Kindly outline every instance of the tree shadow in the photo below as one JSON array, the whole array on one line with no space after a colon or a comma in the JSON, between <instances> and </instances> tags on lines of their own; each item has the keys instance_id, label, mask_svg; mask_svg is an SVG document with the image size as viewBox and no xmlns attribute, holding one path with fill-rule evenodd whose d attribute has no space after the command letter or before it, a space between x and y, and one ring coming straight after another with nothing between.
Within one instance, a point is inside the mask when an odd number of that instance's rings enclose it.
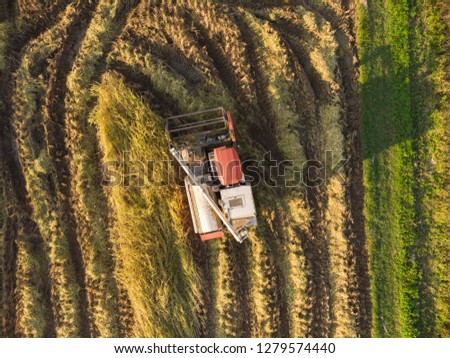
<instances>
[{"instance_id":1,"label":"tree shadow","mask_svg":"<svg viewBox=\"0 0 450 358\"><path fill-rule=\"evenodd\" d=\"M363 71L360 86L362 133L362 143L363 159L375 160L377 155L399 144L416 140L422 136L428 128L420 124L420 118L428 114L426 106L422 108L417 102L417 93L420 89L418 83L423 88L434 88L425 73L412 80L414 68L414 62L407 67L399 68L395 66L391 47L386 45L376 47L368 53L361 56L360 65Z\"/></svg>"}]
</instances>

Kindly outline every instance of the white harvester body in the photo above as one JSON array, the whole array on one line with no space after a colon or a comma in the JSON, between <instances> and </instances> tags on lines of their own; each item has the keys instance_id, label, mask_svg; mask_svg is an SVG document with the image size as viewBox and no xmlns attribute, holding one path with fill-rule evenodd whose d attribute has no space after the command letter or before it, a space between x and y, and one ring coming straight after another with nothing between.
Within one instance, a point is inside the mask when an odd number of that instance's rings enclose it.
<instances>
[{"instance_id":1,"label":"white harvester body","mask_svg":"<svg viewBox=\"0 0 450 358\"><path fill-rule=\"evenodd\" d=\"M207 233L220 231L222 226L221 222L217 218L209 202L205 199L203 189L198 185L192 185L190 180L187 175L185 178L185 186L189 203L194 229L195 233L199 233L203 234Z\"/></svg>"},{"instance_id":2,"label":"white harvester body","mask_svg":"<svg viewBox=\"0 0 450 358\"><path fill-rule=\"evenodd\" d=\"M170 151L187 175L184 180L195 233L199 234L203 241L223 236L223 228L227 229L237 241L241 242L247 238L249 228L257 225L255 205L251 186L246 182L242 169L242 165L235 147L235 136L233 124L230 113L221 108L214 109L166 118L166 130L169 140Z\"/></svg>"},{"instance_id":3,"label":"white harvester body","mask_svg":"<svg viewBox=\"0 0 450 358\"><path fill-rule=\"evenodd\" d=\"M232 223L241 220L248 220L246 223L247 226L256 226L256 219L255 206L251 187L247 185L221 189L220 192L220 196L223 209L229 219Z\"/></svg>"}]
</instances>

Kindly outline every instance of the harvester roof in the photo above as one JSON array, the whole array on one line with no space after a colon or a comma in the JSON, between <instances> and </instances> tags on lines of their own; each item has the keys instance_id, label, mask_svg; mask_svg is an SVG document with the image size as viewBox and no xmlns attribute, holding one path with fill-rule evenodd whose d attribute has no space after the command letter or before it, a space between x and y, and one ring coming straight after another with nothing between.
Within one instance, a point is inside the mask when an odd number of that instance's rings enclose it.
<instances>
[{"instance_id":1,"label":"harvester roof","mask_svg":"<svg viewBox=\"0 0 450 358\"><path fill-rule=\"evenodd\" d=\"M240 159L236 150L234 147L227 147L223 146L221 147L214 148L214 159L218 177L222 185L233 185L239 183L243 178L242 168Z\"/></svg>"}]
</instances>

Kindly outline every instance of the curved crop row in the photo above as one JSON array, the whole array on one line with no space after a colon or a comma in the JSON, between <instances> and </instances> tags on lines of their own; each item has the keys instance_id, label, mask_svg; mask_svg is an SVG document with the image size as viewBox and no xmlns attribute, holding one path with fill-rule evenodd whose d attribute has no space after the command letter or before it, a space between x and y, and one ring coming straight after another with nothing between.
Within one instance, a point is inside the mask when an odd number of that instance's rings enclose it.
<instances>
[{"instance_id":1,"label":"curved crop row","mask_svg":"<svg viewBox=\"0 0 450 358\"><path fill-rule=\"evenodd\" d=\"M48 272L48 256L44 249L39 232L30 232L31 223L28 217L17 216L17 230L15 240L17 247L16 276L15 274L16 284L15 292L16 298L16 319L15 335L18 337L46 337L55 335L54 319L50 304L48 300L50 288L47 278Z\"/></svg>"},{"instance_id":2,"label":"curved crop row","mask_svg":"<svg viewBox=\"0 0 450 358\"><path fill-rule=\"evenodd\" d=\"M307 227L299 226L295 219L298 212L302 212L302 220L310 225L312 223L308 209L304 211L306 198L303 193L303 185L298 181L303 177L302 169L308 154L306 145L318 137L308 137L306 141L302 138L301 125L302 113L297 112L296 99L298 78L293 69L293 60L281 37L267 22L247 13L243 13L241 27L247 27L247 41L253 43L252 47L254 51L252 64L255 68L255 73L259 91L263 91L259 96L259 104L270 119L270 124L274 126L276 142L283 156L282 159L291 161L289 166L284 172L283 181L279 182L281 186L278 190L282 195L282 200L278 199L281 205L276 210L276 216L289 218L287 223L284 218L279 225L283 228L279 235L284 238L284 252L288 254L288 260L282 265L287 282L286 289L287 307L289 318L290 335L301 336L308 335L311 329L313 335L324 334L319 328L315 331L315 320L319 319L325 324L323 317L318 318L322 311L326 312L326 297L318 297L325 288L326 282L319 281L314 284L316 292L311 291L311 285L306 283L313 277L315 283L319 278L316 266L327 266L326 258L313 256L317 245L312 246L308 242L314 240L315 233L310 231ZM317 301L310 301L314 296ZM320 154L313 151L314 156ZM279 78L278 73L284 74ZM310 159L319 159L312 156ZM296 203L297 208L291 203Z\"/></svg>"},{"instance_id":3,"label":"curved crop row","mask_svg":"<svg viewBox=\"0 0 450 358\"><path fill-rule=\"evenodd\" d=\"M96 98L91 90L92 85L100 76L110 44L120 29L120 22L125 20L127 12L134 2L117 0L113 3L106 1L100 1L79 50L72 69L67 78L66 113L66 141L69 151L72 197L77 223L77 231L78 239L81 243L86 270L86 284L89 303L93 324L101 337L116 337L121 335L117 282L114 276L114 266L109 231L108 207L104 192L97 187L101 180L101 171L95 127L87 122ZM128 326L130 317L122 324Z\"/></svg>"},{"instance_id":4,"label":"curved crop row","mask_svg":"<svg viewBox=\"0 0 450 358\"><path fill-rule=\"evenodd\" d=\"M310 64L315 77L314 87L317 100L322 104L317 107L318 125L316 129L320 134L319 153L315 153L325 161L326 168L325 187L327 200L325 214L327 239L329 247L331 298L331 334L335 336L356 336L354 317L352 315L350 298L348 294L350 271L355 269L348 260L349 253L348 238L345 232L345 222L347 213L344 184L347 179L343 170L336 173L332 172L332 167L343 158L345 145L343 108L345 108L344 99L342 93L342 82L337 60L337 42L333 34L333 30L328 22L312 13L305 12L301 9L292 14L285 15L286 23L292 26L297 26L299 35L291 40L300 52L302 58L309 57L306 63ZM308 37L308 42L302 40L303 35ZM319 89L317 82L321 83Z\"/></svg>"},{"instance_id":5,"label":"curved crop row","mask_svg":"<svg viewBox=\"0 0 450 358\"><path fill-rule=\"evenodd\" d=\"M58 336L76 336L80 334L81 321L79 295L80 287L75 276L75 271L68 239L66 235L67 224L59 208L59 199L55 190L57 186L54 168L50 160L47 149L46 136L43 124L42 99L45 94L46 84L39 74L43 71L46 59L55 53L64 40L65 36L65 29L78 17L77 9L69 6L62 21L28 46L16 75L16 90L14 98L15 110L14 119L18 134L18 140L21 158L27 183L27 188L33 209L33 217L45 242L50 260L50 275L52 283L52 301L56 322L56 331ZM24 318L31 316L27 313L22 314ZM24 309L31 306L25 304Z\"/></svg>"}]
</instances>

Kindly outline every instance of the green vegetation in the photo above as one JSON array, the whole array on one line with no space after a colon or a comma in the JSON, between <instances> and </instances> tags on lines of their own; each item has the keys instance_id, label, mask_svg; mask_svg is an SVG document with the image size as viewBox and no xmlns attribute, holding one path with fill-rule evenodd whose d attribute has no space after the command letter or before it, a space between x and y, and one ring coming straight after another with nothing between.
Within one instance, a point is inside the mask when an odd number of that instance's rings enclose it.
<instances>
[{"instance_id":1,"label":"green vegetation","mask_svg":"<svg viewBox=\"0 0 450 358\"><path fill-rule=\"evenodd\" d=\"M129 185L113 185L110 189L110 204L115 216L113 234L116 238L117 253L119 260L118 278L127 289L135 316L134 334L139 337L185 337L198 336L199 326L195 311L195 303L198 297L199 277L193 264L192 257L183 228L181 212L182 194L180 188L167 182L168 176L172 169L166 165L169 158L165 136L163 120L159 117L115 75L107 73L98 89L98 105L93 115L93 120L98 126L99 140L105 161L122 162L124 153L129 153L129 159L143 163L154 162L152 175L144 186L131 185L133 178L122 171L123 180L130 180Z\"/></svg>"},{"instance_id":2,"label":"green vegetation","mask_svg":"<svg viewBox=\"0 0 450 358\"><path fill-rule=\"evenodd\" d=\"M365 170L367 233L370 245L370 262L373 279L372 283L374 334L378 336L448 336L448 319L449 315L448 298L448 239L446 229L448 222L448 209L444 184L447 173L445 165L448 152L445 142L449 126L448 117L445 113L445 95L443 42L444 38L443 20L436 1L404 1L378 0L370 3L369 11L361 4L359 14L359 41L361 65L361 92L363 123L364 163Z\"/></svg>"}]
</instances>

